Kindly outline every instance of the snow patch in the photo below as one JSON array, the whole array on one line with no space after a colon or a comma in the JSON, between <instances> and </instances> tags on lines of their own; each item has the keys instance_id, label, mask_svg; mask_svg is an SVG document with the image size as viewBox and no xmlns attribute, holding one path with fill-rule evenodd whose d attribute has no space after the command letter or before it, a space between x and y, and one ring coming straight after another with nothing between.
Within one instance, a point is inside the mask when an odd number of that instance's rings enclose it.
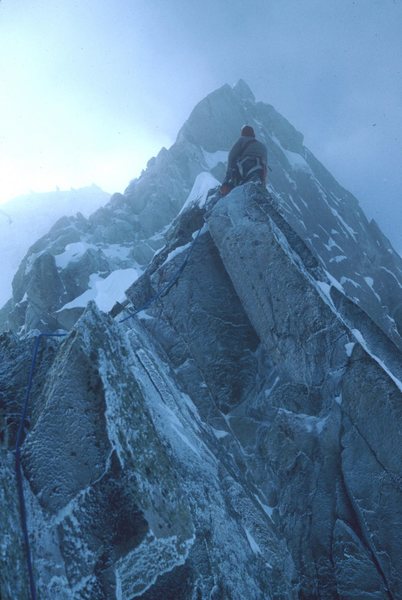
<instances>
[{"instance_id":1,"label":"snow patch","mask_svg":"<svg viewBox=\"0 0 402 600\"><path fill-rule=\"evenodd\" d=\"M243 528L246 534L247 538L247 539L252 550L256 555L261 555L262 553L260 548L256 541L250 532L245 526L244 528Z\"/></svg>"},{"instance_id":2,"label":"snow patch","mask_svg":"<svg viewBox=\"0 0 402 600\"><path fill-rule=\"evenodd\" d=\"M58 312L66 309L70 309L80 307L86 307L89 301L94 300L101 311L108 312L113 307L116 302L122 302L125 298L125 291L143 272L138 268L132 268L128 269L119 269L114 271L104 279L97 273L91 274L89 282L89 289L79 296L63 306Z\"/></svg>"},{"instance_id":3,"label":"snow patch","mask_svg":"<svg viewBox=\"0 0 402 600\"><path fill-rule=\"evenodd\" d=\"M351 237L356 240L357 232L352 229L345 221L338 211L332 207L330 207L330 209L332 213L339 221L345 230L349 235ZM333 231L332 229L331 232Z\"/></svg>"},{"instance_id":4,"label":"snow patch","mask_svg":"<svg viewBox=\"0 0 402 600\"><path fill-rule=\"evenodd\" d=\"M24 303L28 301L28 296L27 292L25 292L23 297L16 305L16 306L20 306Z\"/></svg>"},{"instance_id":5,"label":"snow patch","mask_svg":"<svg viewBox=\"0 0 402 600\"><path fill-rule=\"evenodd\" d=\"M339 263L345 260L347 260L347 257L344 255L338 255L338 256L331 258L329 262L334 262Z\"/></svg>"},{"instance_id":6,"label":"snow patch","mask_svg":"<svg viewBox=\"0 0 402 600\"><path fill-rule=\"evenodd\" d=\"M402 287L399 281L396 276L392 271L387 268L383 266L381 266L380 269L385 271L386 272L394 278L399 287Z\"/></svg>"},{"instance_id":7,"label":"snow patch","mask_svg":"<svg viewBox=\"0 0 402 600\"><path fill-rule=\"evenodd\" d=\"M105 256L110 259L115 259L126 260L129 258L131 247L124 246L117 244L112 244L108 246L103 248L102 247L102 251Z\"/></svg>"},{"instance_id":8,"label":"snow patch","mask_svg":"<svg viewBox=\"0 0 402 600\"><path fill-rule=\"evenodd\" d=\"M361 287L361 285L350 278L345 276L342 276L340 280L340 282L343 286L346 283L348 283L352 285L357 288L360 287Z\"/></svg>"},{"instance_id":9,"label":"snow patch","mask_svg":"<svg viewBox=\"0 0 402 600\"><path fill-rule=\"evenodd\" d=\"M286 157L292 169L298 171L303 171L312 175L312 171L306 160L299 154L285 149L281 147L282 151Z\"/></svg>"},{"instance_id":10,"label":"snow patch","mask_svg":"<svg viewBox=\"0 0 402 600\"><path fill-rule=\"evenodd\" d=\"M31 270L36 260L43 252L39 252L37 253L33 253L28 256L25 267L24 274L25 275L27 275Z\"/></svg>"},{"instance_id":11,"label":"snow patch","mask_svg":"<svg viewBox=\"0 0 402 600\"><path fill-rule=\"evenodd\" d=\"M272 135L271 138L274 143L278 146L285 156L289 164L293 170L298 171L304 171L312 175L313 173L310 167L305 158L296 152L292 152L283 147L281 143L276 136L277 135Z\"/></svg>"},{"instance_id":12,"label":"snow patch","mask_svg":"<svg viewBox=\"0 0 402 600\"><path fill-rule=\"evenodd\" d=\"M334 307L330 292L331 287L335 288L343 294L345 294L344 288L341 284L332 274L325 270L325 273L328 279L328 282L322 281L314 281L318 289L325 297L329 302L330 306L334 309Z\"/></svg>"},{"instance_id":13,"label":"snow patch","mask_svg":"<svg viewBox=\"0 0 402 600\"><path fill-rule=\"evenodd\" d=\"M330 299L330 290L331 286L329 283L321 281L317 281L317 287L323 292L326 297Z\"/></svg>"},{"instance_id":14,"label":"snow patch","mask_svg":"<svg viewBox=\"0 0 402 600\"><path fill-rule=\"evenodd\" d=\"M72 216L78 211L87 216L108 201L109 195L94 186L78 190L51 192L25 195L2 203L0 213L0 254L2 258L2 268L0 278L0 307L12 296L12 289L11 282L22 261L29 251L30 247L38 241L43 236L47 236L51 244L48 234L49 230L62 216ZM27 274L39 253L25 261Z\"/></svg>"},{"instance_id":15,"label":"snow patch","mask_svg":"<svg viewBox=\"0 0 402 600\"><path fill-rule=\"evenodd\" d=\"M327 244L324 244L324 245L328 251L331 251L333 247L337 247L337 248L341 249L339 246L332 237L330 237Z\"/></svg>"},{"instance_id":16,"label":"snow patch","mask_svg":"<svg viewBox=\"0 0 402 600\"><path fill-rule=\"evenodd\" d=\"M165 265L165 264L169 262L177 256L181 254L188 249L189 249L192 244L192 242L190 242L186 244L181 246L176 247L175 249L170 252L165 260L162 264L161 267Z\"/></svg>"},{"instance_id":17,"label":"snow patch","mask_svg":"<svg viewBox=\"0 0 402 600\"><path fill-rule=\"evenodd\" d=\"M371 290L379 301L382 302L381 298L377 292L374 289L373 284L374 286L374 282L373 278L369 277L364 277L364 279L367 284L370 288Z\"/></svg>"},{"instance_id":18,"label":"snow patch","mask_svg":"<svg viewBox=\"0 0 402 600\"><path fill-rule=\"evenodd\" d=\"M220 185L220 182L208 172L201 172L197 177L195 181L188 197L181 210L179 214L180 214L197 205L201 208L205 205L206 199L209 191L214 188Z\"/></svg>"},{"instance_id":19,"label":"snow patch","mask_svg":"<svg viewBox=\"0 0 402 600\"><path fill-rule=\"evenodd\" d=\"M363 348L377 363L387 374L392 380L402 393L402 381L397 378L389 369L385 364L382 359L381 359L369 350L368 346L361 332L357 329L352 329L351 332L354 336L357 341Z\"/></svg>"},{"instance_id":20,"label":"snow patch","mask_svg":"<svg viewBox=\"0 0 402 600\"><path fill-rule=\"evenodd\" d=\"M264 395L266 399L268 399L280 380L280 376L276 376L274 381L270 387L265 390L264 391Z\"/></svg>"},{"instance_id":21,"label":"snow patch","mask_svg":"<svg viewBox=\"0 0 402 600\"><path fill-rule=\"evenodd\" d=\"M66 268L69 263L79 260L85 252L91 248L97 250L97 247L92 244L90 244L83 242L74 242L67 245L63 253L54 256L57 268L63 269Z\"/></svg>"},{"instance_id":22,"label":"snow patch","mask_svg":"<svg viewBox=\"0 0 402 600\"><path fill-rule=\"evenodd\" d=\"M211 428L214 434L217 439L221 439L225 437L230 434L226 431L222 430L218 430L212 427Z\"/></svg>"},{"instance_id":23,"label":"snow patch","mask_svg":"<svg viewBox=\"0 0 402 600\"><path fill-rule=\"evenodd\" d=\"M267 516L272 520L273 510L275 509L270 506L262 502L259 497L255 494L254 493L254 497L260 505Z\"/></svg>"}]
</instances>

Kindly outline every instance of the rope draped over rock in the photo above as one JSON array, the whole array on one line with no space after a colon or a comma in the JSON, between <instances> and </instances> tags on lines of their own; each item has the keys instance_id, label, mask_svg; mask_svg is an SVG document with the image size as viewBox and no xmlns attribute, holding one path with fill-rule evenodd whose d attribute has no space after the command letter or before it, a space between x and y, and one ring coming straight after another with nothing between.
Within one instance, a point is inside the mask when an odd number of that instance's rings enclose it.
<instances>
[{"instance_id":1,"label":"rope draped over rock","mask_svg":"<svg viewBox=\"0 0 402 600\"><path fill-rule=\"evenodd\" d=\"M23 487L23 478L21 464L21 455L20 451L24 428L24 423L27 416L30 397L33 384L35 370L41 339L45 337L65 337L68 333L40 333L35 339L28 381L27 389L23 405L18 429L16 438L15 451L15 465L16 479L22 530L25 548L30 590L31 600L36 600L37 597L36 592L29 538L26 514L26 506Z\"/></svg>"},{"instance_id":2,"label":"rope draped over rock","mask_svg":"<svg viewBox=\"0 0 402 600\"><path fill-rule=\"evenodd\" d=\"M24 424L27 417L30 398L34 380L35 369L41 341L43 338L54 337L66 337L69 333L56 333L44 332L36 336L32 354L30 369L25 399L23 404L16 438L15 451L15 468L17 488L21 525L24 542L28 574L30 594L31 600L37 600L37 594L35 584L35 578L33 570L32 556L29 538L26 504L23 486L23 476L21 464L21 447L24 429ZM192 253L194 247L205 224L202 224L193 240L189 249L182 263L165 285L141 307L119 321L120 324L135 316L142 311L152 306L155 302L166 294L178 280L185 268Z\"/></svg>"},{"instance_id":3,"label":"rope draped over rock","mask_svg":"<svg viewBox=\"0 0 402 600\"><path fill-rule=\"evenodd\" d=\"M153 304L160 298L164 296L178 280L180 276L184 270L187 264L194 247L199 237L204 225L202 225L198 231L195 237L192 242L190 247L182 263L178 269L174 272L172 276L166 284L152 297L141 307L133 312L130 312L130 314L119 321L120 324L135 316L142 311L148 308Z\"/></svg>"}]
</instances>

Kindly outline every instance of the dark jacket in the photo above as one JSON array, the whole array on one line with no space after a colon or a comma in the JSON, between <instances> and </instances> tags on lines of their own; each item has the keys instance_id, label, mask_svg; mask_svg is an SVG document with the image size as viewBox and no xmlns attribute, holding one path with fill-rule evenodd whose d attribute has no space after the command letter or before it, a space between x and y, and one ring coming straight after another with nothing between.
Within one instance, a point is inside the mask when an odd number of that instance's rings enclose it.
<instances>
[{"instance_id":1,"label":"dark jacket","mask_svg":"<svg viewBox=\"0 0 402 600\"><path fill-rule=\"evenodd\" d=\"M254 159L259 158L264 167L266 173L267 163L267 149L265 145L255 138L248 136L241 136L236 142L231 149L228 158L228 164L225 182L229 182L232 178L232 174L237 171L237 160L249 157Z\"/></svg>"}]
</instances>

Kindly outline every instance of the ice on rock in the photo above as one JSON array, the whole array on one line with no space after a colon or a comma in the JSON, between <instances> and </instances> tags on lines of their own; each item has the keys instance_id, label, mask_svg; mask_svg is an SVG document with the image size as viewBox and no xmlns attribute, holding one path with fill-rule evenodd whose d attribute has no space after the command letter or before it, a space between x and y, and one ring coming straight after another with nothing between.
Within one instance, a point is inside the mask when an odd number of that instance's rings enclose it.
<instances>
[{"instance_id":1,"label":"ice on rock","mask_svg":"<svg viewBox=\"0 0 402 600\"><path fill-rule=\"evenodd\" d=\"M339 255L330 259L330 263L334 262L337 263L341 263L341 262L346 260L347 262L347 257L344 255Z\"/></svg>"},{"instance_id":2,"label":"ice on rock","mask_svg":"<svg viewBox=\"0 0 402 600\"><path fill-rule=\"evenodd\" d=\"M399 256L389 253L389 243L377 227L368 223L355 198L338 184L325 168L303 144L303 136L270 105L257 102L244 81L234 87L226 85L210 94L195 107L171 148L162 150L156 158L149 161L147 168L137 180L131 182L123 194L115 194L107 205L88 217L79 216L62 219L29 251L14 279L12 299L0 314L0 325L5 329L64 327L64 322L54 323L65 314L62 307L88 291L86 298L92 298L90 274L101 272L103 279L117 269L144 268L165 243L167 227L184 207L186 211L194 204L202 208L209 190L217 186L224 175L228 150L237 138L245 116L268 148L269 164L272 169L268 174L268 186L274 200L289 224L320 259L332 276L339 281L341 276L353 278L354 272L373 279L375 294L363 289L355 294L358 303L400 344L388 317L400 306L400 299L395 292L402 288L402 265ZM68 320L72 323L79 317L80 311L75 308ZM385 268L396 278L391 286ZM19 303L27 292L27 303L22 307ZM343 250L334 257L335 243ZM48 255L55 256L56 272ZM328 231L333 237L328 242ZM402 317L399 326L402 331Z\"/></svg>"},{"instance_id":3,"label":"ice on rock","mask_svg":"<svg viewBox=\"0 0 402 600\"><path fill-rule=\"evenodd\" d=\"M95 273L90 276L89 289L81 295L71 301L63 306L59 311L80 307L85 308L90 301L95 301L98 307L107 313L114 305L118 301L122 302L125 297L125 290L141 275L142 271L138 269L129 268L131 269L121 269L114 271L104 279L99 274Z\"/></svg>"},{"instance_id":4,"label":"ice on rock","mask_svg":"<svg viewBox=\"0 0 402 600\"><path fill-rule=\"evenodd\" d=\"M197 206L201 208L205 205L206 199L209 191L215 188L219 185L219 181L208 172L203 172L198 175L196 179L189 195L182 208L180 212L183 212L194 206Z\"/></svg>"},{"instance_id":5,"label":"ice on rock","mask_svg":"<svg viewBox=\"0 0 402 600\"><path fill-rule=\"evenodd\" d=\"M52 227L56 221L65 215L73 215L79 212L86 216L104 204L109 200L110 196L94 185L90 187L66 191L58 191L43 193L34 193L4 202L0 211L0 253L3 260L1 273L0 298L0 308L12 295L12 280L22 259L32 245Z\"/></svg>"},{"instance_id":6,"label":"ice on rock","mask_svg":"<svg viewBox=\"0 0 402 600\"><path fill-rule=\"evenodd\" d=\"M78 260L88 249L97 247L92 244L90 244L83 242L75 242L67 245L63 253L55 255L55 263L58 268L63 269L72 261Z\"/></svg>"},{"instance_id":7,"label":"ice on rock","mask_svg":"<svg viewBox=\"0 0 402 600\"><path fill-rule=\"evenodd\" d=\"M5 600L28 597L25 557L13 470L15 437L32 359L33 336L39 331L58 332L66 313L70 314L66 339L42 338L37 357L22 454L28 525L38 597L42 599L151 600L311 598L402 598L402 556L398 524L402 522L401 471L402 457L402 344L396 316L401 305L402 265L379 230L368 224L354 197L342 188L303 144L303 137L272 106L256 101L244 82L214 91L194 109L171 149L163 149L136 181L90 217L65 217L30 249L13 281L13 299L2 313L5 332L0 337L0 437L2 444L0 467L0 596ZM219 184L211 172L225 172L221 164L244 122L244 114L267 145L270 160L269 193L257 184L245 184L205 208L206 195ZM137 307L148 304L143 316L121 323L118 304L115 319L104 313L123 299ZM189 258L175 283L159 295L185 258Z\"/></svg>"},{"instance_id":8,"label":"ice on rock","mask_svg":"<svg viewBox=\"0 0 402 600\"><path fill-rule=\"evenodd\" d=\"M292 169L304 171L309 174L313 174L312 173L311 169L304 157L303 158L300 154L283 149L283 151Z\"/></svg>"}]
</instances>

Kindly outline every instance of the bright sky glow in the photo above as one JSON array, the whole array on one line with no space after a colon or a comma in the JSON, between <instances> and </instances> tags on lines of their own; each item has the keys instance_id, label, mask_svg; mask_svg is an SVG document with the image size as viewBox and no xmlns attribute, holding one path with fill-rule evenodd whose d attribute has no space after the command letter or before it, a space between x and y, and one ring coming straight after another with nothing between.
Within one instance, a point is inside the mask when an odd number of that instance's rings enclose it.
<instances>
[{"instance_id":1,"label":"bright sky glow","mask_svg":"<svg viewBox=\"0 0 402 600\"><path fill-rule=\"evenodd\" d=\"M305 134L305 143L345 187L356 194L369 216L373 216L386 228L400 226L402 191L402 0L248 0L113 0L0 0L0 202L22 193L83 186L94 182L110 193L123 190L162 146L170 146L195 104L216 87L244 78L259 99L271 104Z\"/></svg>"},{"instance_id":2,"label":"bright sky glow","mask_svg":"<svg viewBox=\"0 0 402 600\"><path fill-rule=\"evenodd\" d=\"M130 179L139 174L149 158L159 151L162 145L171 144L172 140L150 128L141 118L141 111L132 86L127 90L124 74L128 78L135 63L128 67L126 73L113 63L121 64L123 52L115 54L105 12L90 11L93 2L79 3L59 0L31 2L27 0L5 0L0 5L0 68L2 87L0 98L0 154L1 176L0 202L31 190L44 191L59 188L81 187L95 182L107 192L123 191ZM122 79L109 77L118 70ZM89 28L91 17L99 17L93 23ZM119 38L118 31L112 32Z\"/></svg>"}]
</instances>

